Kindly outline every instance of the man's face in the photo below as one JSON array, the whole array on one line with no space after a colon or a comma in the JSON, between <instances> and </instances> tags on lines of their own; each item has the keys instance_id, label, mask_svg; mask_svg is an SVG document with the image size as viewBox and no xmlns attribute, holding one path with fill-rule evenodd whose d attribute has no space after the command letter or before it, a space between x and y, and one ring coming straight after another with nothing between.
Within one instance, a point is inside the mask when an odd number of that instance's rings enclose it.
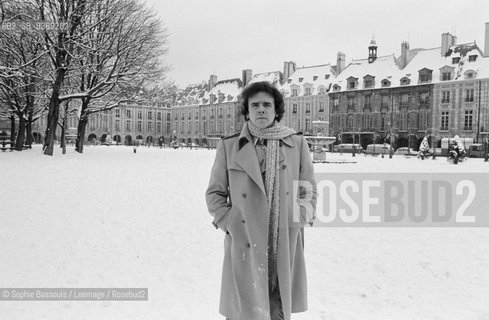
<instances>
[{"instance_id":1,"label":"man's face","mask_svg":"<svg viewBox=\"0 0 489 320\"><path fill-rule=\"evenodd\" d=\"M267 128L272 125L274 120L276 116L274 100L272 96L267 93L263 92L259 92L248 99L248 103L249 117L251 122L257 127L261 129Z\"/></svg>"}]
</instances>

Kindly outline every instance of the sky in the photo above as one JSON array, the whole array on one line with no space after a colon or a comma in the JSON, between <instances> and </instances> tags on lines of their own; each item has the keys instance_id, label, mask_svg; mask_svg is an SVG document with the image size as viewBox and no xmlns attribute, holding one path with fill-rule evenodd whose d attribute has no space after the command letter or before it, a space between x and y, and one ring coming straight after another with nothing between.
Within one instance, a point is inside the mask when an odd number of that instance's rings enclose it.
<instances>
[{"instance_id":1,"label":"sky","mask_svg":"<svg viewBox=\"0 0 489 320\"><path fill-rule=\"evenodd\" d=\"M476 41L480 48L484 49L485 22L489 22L489 0L467 0L463 1L443 0L352 0L346 1L308 0L147 0L147 4L156 11L167 28L169 36L169 52L164 60L171 66L170 78L180 87L208 80L211 74L217 75L219 80L241 77L242 69L251 69L253 74L282 70L284 61L295 61L298 67L335 63L338 50L346 54L346 60L367 58L369 42L374 38L378 46L378 56L391 55L399 56L402 41L408 41L411 48L432 48L441 46L441 33L448 32L456 35L459 43Z\"/></svg>"}]
</instances>

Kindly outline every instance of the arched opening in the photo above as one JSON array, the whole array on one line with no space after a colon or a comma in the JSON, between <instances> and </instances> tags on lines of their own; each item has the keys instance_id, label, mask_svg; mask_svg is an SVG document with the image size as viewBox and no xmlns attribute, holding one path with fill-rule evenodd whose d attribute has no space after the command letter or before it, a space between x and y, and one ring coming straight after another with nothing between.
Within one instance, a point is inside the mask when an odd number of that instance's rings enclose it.
<instances>
[{"instance_id":1,"label":"arched opening","mask_svg":"<svg viewBox=\"0 0 489 320\"><path fill-rule=\"evenodd\" d=\"M124 143L126 145L132 145L132 137L130 135L126 135L128 136L125 136Z\"/></svg>"},{"instance_id":2,"label":"arched opening","mask_svg":"<svg viewBox=\"0 0 489 320\"><path fill-rule=\"evenodd\" d=\"M96 134L93 133L89 135L88 138L88 142L90 143L94 143L97 139L97 138Z\"/></svg>"},{"instance_id":3,"label":"arched opening","mask_svg":"<svg viewBox=\"0 0 489 320\"><path fill-rule=\"evenodd\" d=\"M100 139L101 142L104 143L105 143L107 138L107 134L103 134Z\"/></svg>"},{"instance_id":4,"label":"arched opening","mask_svg":"<svg viewBox=\"0 0 489 320\"><path fill-rule=\"evenodd\" d=\"M192 143L192 139L190 138L188 138L187 141L187 143L191 144Z\"/></svg>"},{"instance_id":5,"label":"arched opening","mask_svg":"<svg viewBox=\"0 0 489 320\"><path fill-rule=\"evenodd\" d=\"M121 136L119 135L115 135L113 138L113 139L117 144L121 143Z\"/></svg>"},{"instance_id":6,"label":"arched opening","mask_svg":"<svg viewBox=\"0 0 489 320\"><path fill-rule=\"evenodd\" d=\"M198 138L195 138L194 141L195 144L200 145L200 142Z\"/></svg>"},{"instance_id":7,"label":"arched opening","mask_svg":"<svg viewBox=\"0 0 489 320\"><path fill-rule=\"evenodd\" d=\"M202 139L202 144L203 146L207 146L208 144L207 139L205 138Z\"/></svg>"},{"instance_id":8,"label":"arched opening","mask_svg":"<svg viewBox=\"0 0 489 320\"><path fill-rule=\"evenodd\" d=\"M146 143L149 144L153 144L153 137L152 136L148 136L146 139Z\"/></svg>"}]
</instances>

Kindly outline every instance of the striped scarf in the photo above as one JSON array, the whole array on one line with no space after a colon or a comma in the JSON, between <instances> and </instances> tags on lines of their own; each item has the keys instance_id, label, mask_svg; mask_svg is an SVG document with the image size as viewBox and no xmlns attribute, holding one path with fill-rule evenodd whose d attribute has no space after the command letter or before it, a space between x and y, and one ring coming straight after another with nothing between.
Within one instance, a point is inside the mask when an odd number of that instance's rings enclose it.
<instances>
[{"instance_id":1,"label":"striped scarf","mask_svg":"<svg viewBox=\"0 0 489 320\"><path fill-rule=\"evenodd\" d=\"M264 182L267 199L270 209L268 246L269 286L272 290L276 287L278 278L277 269L278 228L279 220L280 199L279 148L279 140L296 133L295 131L287 127L279 125L275 122L272 126L264 129L257 128L251 121L247 121L250 134L257 138L267 139L265 162L265 177Z\"/></svg>"}]
</instances>

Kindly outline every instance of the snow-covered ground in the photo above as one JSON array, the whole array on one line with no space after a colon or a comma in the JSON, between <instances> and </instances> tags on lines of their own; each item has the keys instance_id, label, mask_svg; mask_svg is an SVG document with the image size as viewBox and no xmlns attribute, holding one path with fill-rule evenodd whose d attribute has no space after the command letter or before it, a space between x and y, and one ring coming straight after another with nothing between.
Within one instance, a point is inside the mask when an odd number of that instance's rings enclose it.
<instances>
[{"instance_id":1,"label":"snow-covered ground","mask_svg":"<svg viewBox=\"0 0 489 320\"><path fill-rule=\"evenodd\" d=\"M0 319L118 319L200 319L223 319L218 313L224 233L213 228L205 203L204 193L215 154L215 150L177 150L140 147L135 155L130 147L86 147L84 154L77 154L70 148L65 156L58 151L53 157L42 156L37 145L33 150L0 153L0 287L42 288L47 287L149 287L149 300L144 302L86 302L66 301L38 302L0 301ZM293 319L363 319L433 319L480 320L489 319L489 230L485 228L418 228L307 228L305 244L309 289L309 312L293 315ZM328 157L358 161L353 164L315 164L317 172L489 172L489 164L478 158L456 166L448 164L444 158L423 161L401 157L368 157L343 154Z\"/></svg>"}]
</instances>

